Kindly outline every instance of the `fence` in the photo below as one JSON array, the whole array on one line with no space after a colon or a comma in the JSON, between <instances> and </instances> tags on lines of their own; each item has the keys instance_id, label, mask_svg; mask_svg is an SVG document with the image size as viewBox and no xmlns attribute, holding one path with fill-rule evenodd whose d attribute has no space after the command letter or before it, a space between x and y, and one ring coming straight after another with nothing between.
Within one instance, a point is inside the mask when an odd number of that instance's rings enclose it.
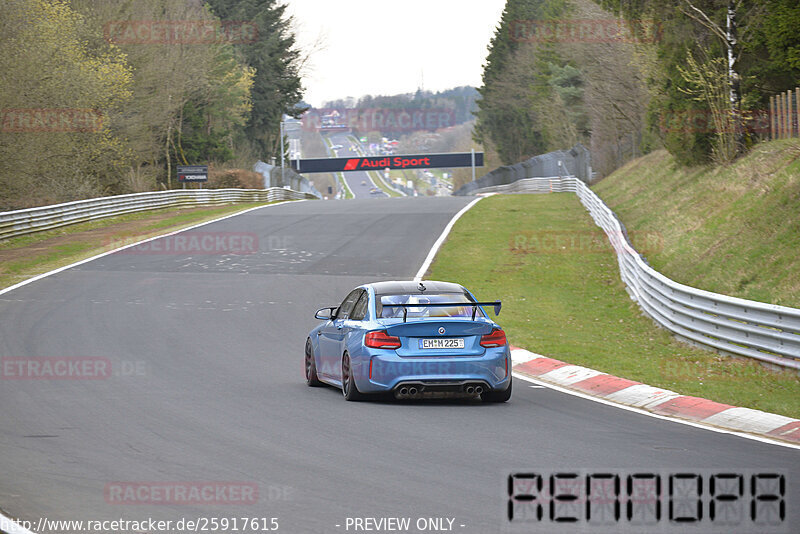
<instances>
[{"instance_id":1,"label":"fence","mask_svg":"<svg viewBox=\"0 0 800 534\"><path fill-rule=\"evenodd\" d=\"M315 199L315 195L282 188L271 188L262 190L229 189L207 190L177 190L141 193L98 198L8 212L0 212L0 240L29 233L46 230L82 222L141 211L165 208L212 205L236 202L268 202L284 200Z\"/></svg>"},{"instance_id":2,"label":"fence","mask_svg":"<svg viewBox=\"0 0 800 534\"><path fill-rule=\"evenodd\" d=\"M497 192L575 192L598 226L605 231L617 256L622 279L630 295L653 320L682 339L720 352L753 358L774 365L800 370L800 309L769 304L722 295L679 284L651 268L631 245L624 226L596 194L580 180L574 177L525 179L512 184L480 189L474 193Z\"/></svg>"},{"instance_id":3,"label":"fence","mask_svg":"<svg viewBox=\"0 0 800 534\"><path fill-rule=\"evenodd\" d=\"M800 137L800 88L796 88L794 91L790 90L770 98L770 125L771 139L779 139L795 137Z\"/></svg>"},{"instance_id":4,"label":"fence","mask_svg":"<svg viewBox=\"0 0 800 534\"><path fill-rule=\"evenodd\" d=\"M321 193L312 185L308 179L295 171L287 164L282 171L280 167L258 161L254 167L254 171L260 173L264 178L264 188L277 187L287 187L293 190L310 194L318 198L322 198Z\"/></svg>"},{"instance_id":5,"label":"fence","mask_svg":"<svg viewBox=\"0 0 800 534\"><path fill-rule=\"evenodd\" d=\"M452 194L460 196L474 194L476 190L484 188L508 184L527 178L559 176L575 176L587 183L591 183L592 177L590 151L581 144L577 145L568 151L556 151L540 155L518 164L500 167L485 175L479 179L464 185Z\"/></svg>"}]
</instances>

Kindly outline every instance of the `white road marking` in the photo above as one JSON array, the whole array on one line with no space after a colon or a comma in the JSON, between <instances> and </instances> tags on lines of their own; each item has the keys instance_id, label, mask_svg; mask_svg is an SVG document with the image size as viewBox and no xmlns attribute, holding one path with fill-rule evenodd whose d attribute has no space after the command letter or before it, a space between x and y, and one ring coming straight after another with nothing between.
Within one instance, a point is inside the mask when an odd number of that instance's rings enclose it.
<instances>
[{"instance_id":1,"label":"white road marking","mask_svg":"<svg viewBox=\"0 0 800 534\"><path fill-rule=\"evenodd\" d=\"M511 373L515 378L539 385L547 388L595 402L636 413L647 416L720 433L734 435L748 439L779 446L800 450L800 445L793 444L760 436L721 428L697 422L680 419L653 413L639 408L623 405L609 401L603 398L591 396L574 390L543 382L531 377L517 373Z\"/></svg>"},{"instance_id":2,"label":"white road marking","mask_svg":"<svg viewBox=\"0 0 800 534\"><path fill-rule=\"evenodd\" d=\"M485 197L478 197L469 203L456 214L455 214L434 244L422 265L414 278L415 282L420 281L427 271L439 249L443 243L457 220L473 206Z\"/></svg>"},{"instance_id":3,"label":"white road marking","mask_svg":"<svg viewBox=\"0 0 800 534\"><path fill-rule=\"evenodd\" d=\"M0 296L13 290L44 278L92 261L125 249L133 247L158 239L170 236L240 215L256 210L270 207L280 205L286 202L304 202L307 200L299 200L295 201L287 201L255 207L185 228L161 235L156 236L123 246L59 268L33 277L1 290L0 291Z\"/></svg>"}]
</instances>

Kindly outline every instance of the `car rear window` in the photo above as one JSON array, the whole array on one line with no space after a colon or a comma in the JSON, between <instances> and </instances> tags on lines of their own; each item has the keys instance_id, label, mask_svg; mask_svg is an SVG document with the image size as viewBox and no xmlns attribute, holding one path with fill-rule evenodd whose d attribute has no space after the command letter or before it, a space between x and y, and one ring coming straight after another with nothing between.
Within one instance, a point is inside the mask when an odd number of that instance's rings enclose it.
<instances>
[{"instance_id":1,"label":"car rear window","mask_svg":"<svg viewBox=\"0 0 800 534\"><path fill-rule=\"evenodd\" d=\"M384 305L397 304L419 304L419 306L408 307L407 318L420 317L472 317L473 307L469 304L474 301L465 293L439 293L435 294L388 294L378 295L376 312L379 318L403 318L403 307L390 307ZM462 306L458 305L443 307L431 307L425 305L432 303L462 303L467 304ZM479 307L475 317L483 317L482 311Z\"/></svg>"}]
</instances>

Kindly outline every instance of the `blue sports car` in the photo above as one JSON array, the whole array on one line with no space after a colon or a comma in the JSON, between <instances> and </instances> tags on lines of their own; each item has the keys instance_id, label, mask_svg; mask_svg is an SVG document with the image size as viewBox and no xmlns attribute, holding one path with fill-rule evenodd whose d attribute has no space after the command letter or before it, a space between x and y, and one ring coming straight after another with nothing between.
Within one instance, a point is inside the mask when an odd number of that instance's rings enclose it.
<instances>
[{"instance_id":1,"label":"blue sports car","mask_svg":"<svg viewBox=\"0 0 800 534\"><path fill-rule=\"evenodd\" d=\"M470 292L459 284L433 281L394 281L368 284L353 289L339 306L320 308L314 316L324 322L310 332L305 349L305 378L310 387L325 383L342 389L346 400L359 400L369 394L392 392L396 398L422 398L432 396L452 396L479 397L486 402L504 402L510 399L512 391L510 352L504 330L486 315L484 307L493 306L496 315L500 312L501 302L478 302Z\"/></svg>"}]
</instances>

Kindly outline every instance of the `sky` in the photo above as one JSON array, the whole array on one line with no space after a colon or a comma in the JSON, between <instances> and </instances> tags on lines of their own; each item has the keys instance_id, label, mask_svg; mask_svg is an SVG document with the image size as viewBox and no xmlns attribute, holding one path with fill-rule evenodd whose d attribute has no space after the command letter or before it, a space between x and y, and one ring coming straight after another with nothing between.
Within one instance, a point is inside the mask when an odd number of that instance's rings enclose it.
<instances>
[{"instance_id":1,"label":"sky","mask_svg":"<svg viewBox=\"0 0 800 534\"><path fill-rule=\"evenodd\" d=\"M309 56L303 72L306 102L318 107L326 101L340 98L382 94L387 95L414 92L422 85L426 90L437 91L464 85L480 86L483 65L488 52L487 48L499 22L506 0L285 0L288 13L294 17L296 35L300 49Z\"/></svg>"}]
</instances>

